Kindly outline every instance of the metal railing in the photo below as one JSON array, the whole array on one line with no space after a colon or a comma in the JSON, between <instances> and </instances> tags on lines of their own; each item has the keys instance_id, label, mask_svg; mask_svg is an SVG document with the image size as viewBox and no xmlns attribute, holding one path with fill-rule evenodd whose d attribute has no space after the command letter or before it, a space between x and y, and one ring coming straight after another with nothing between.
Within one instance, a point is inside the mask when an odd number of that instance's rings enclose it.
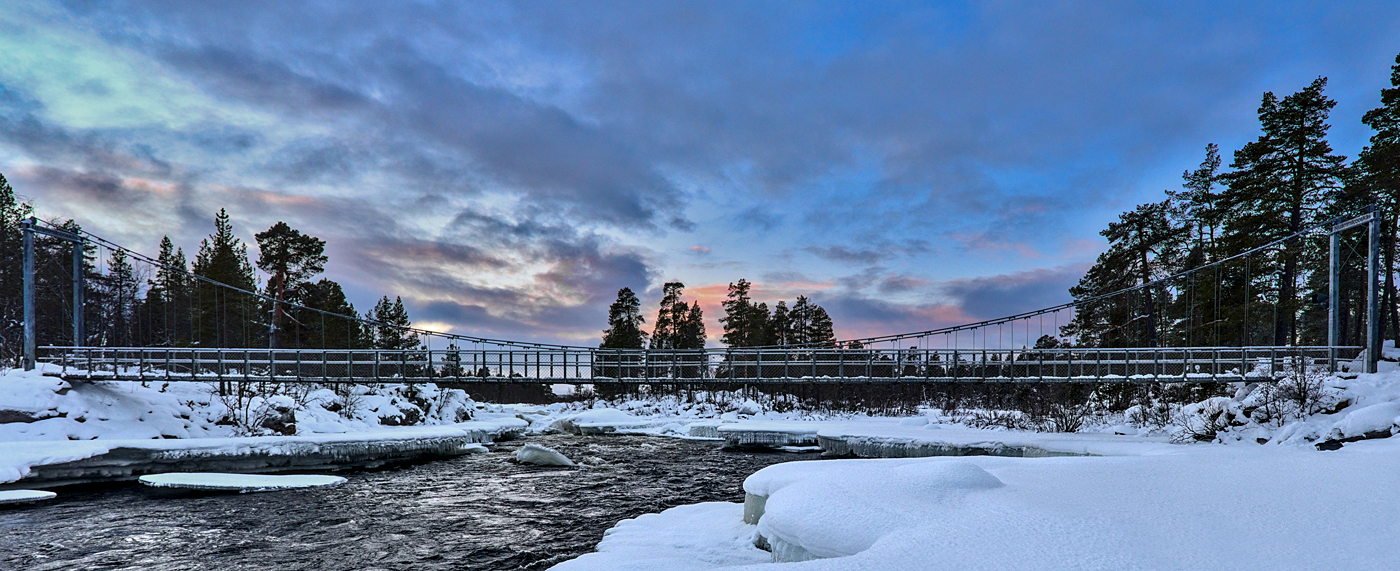
<instances>
[{"instance_id":1,"label":"metal railing","mask_svg":"<svg viewBox=\"0 0 1400 571\"><path fill-rule=\"evenodd\" d=\"M663 351L555 348L500 350L376 350L42 347L38 354L47 374L74 379L181 381L255 381L335 383L402 382L547 383L722 383L953 382L960 383L1131 382L1135 383L1273 381L1301 371L1320 372L1335 371L1361 354L1363 347L1312 347L1079 348L1063 349L721 349Z\"/></svg>"}]
</instances>

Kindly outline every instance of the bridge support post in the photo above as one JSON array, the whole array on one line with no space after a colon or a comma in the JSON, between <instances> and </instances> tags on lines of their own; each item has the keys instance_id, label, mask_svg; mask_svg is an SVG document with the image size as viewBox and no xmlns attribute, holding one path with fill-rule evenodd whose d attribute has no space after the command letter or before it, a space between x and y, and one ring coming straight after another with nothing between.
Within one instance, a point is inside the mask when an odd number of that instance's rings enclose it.
<instances>
[{"instance_id":1,"label":"bridge support post","mask_svg":"<svg viewBox=\"0 0 1400 571\"><path fill-rule=\"evenodd\" d=\"M1367 295L1367 311L1364 353L1364 372L1376 373L1381 351L1381 338L1379 303L1379 259L1380 219L1377 205L1371 204L1364 215L1333 225L1330 232L1329 304L1328 319L1329 358L1335 371L1336 347L1339 342L1339 291L1340 255L1339 232L1367 223L1368 233L1367 277L1366 291Z\"/></svg>"},{"instance_id":2,"label":"bridge support post","mask_svg":"<svg viewBox=\"0 0 1400 571\"><path fill-rule=\"evenodd\" d=\"M1379 257L1380 221L1374 205L1371 208L1371 218L1368 225L1367 291L1366 369L1366 373L1376 373L1381 351L1381 342L1379 302Z\"/></svg>"},{"instance_id":3,"label":"bridge support post","mask_svg":"<svg viewBox=\"0 0 1400 571\"><path fill-rule=\"evenodd\" d=\"M35 369L36 365L35 280L34 227L36 219L32 217L21 222L23 237L22 301L23 307L23 369L27 371Z\"/></svg>"},{"instance_id":4,"label":"bridge support post","mask_svg":"<svg viewBox=\"0 0 1400 571\"><path fill-rule=\"evenodd\" d=\"M84 328L84 296L85 292L84 275L84 242L80 239L72 243L73 249L73 264L72 273L73 295L73 316L72 320L73 334L73 346L78 347L84 346L85 333ZM81 236L80 232L75 232L75 236Z\"/></svg>"},{"instance_id":5,"label":"bridge support post","mask_svg":"<svg viewBox=\"0 0 1400 571\"><path fill-rule=\"evenodd\" d=\"M1336 373L1338 356L1337 347L1340 343L1340 325L1339 321L1340 309L1340 234L1334 231L1329 235L1329 270L1328 293L1328 322L1327 337L1329 365L1329 372Z\"/></svg>"}]
</instances>

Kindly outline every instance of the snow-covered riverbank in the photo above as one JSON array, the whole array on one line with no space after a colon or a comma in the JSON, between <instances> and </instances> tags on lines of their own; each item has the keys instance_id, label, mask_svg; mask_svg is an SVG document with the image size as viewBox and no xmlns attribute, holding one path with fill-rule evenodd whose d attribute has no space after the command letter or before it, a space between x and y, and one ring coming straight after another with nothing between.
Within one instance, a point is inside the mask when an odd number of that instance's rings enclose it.
<instances>
[{"instance_id":1,"label":"snow-covered riverbank","mask_svg":"<svg viewBox=\"0 0 1400 571\"><path fill-rule=\"evenodd\" d=\"M862 570L895 569L1189 569L1220 568L1389 570L1400 560L1400 547L1392 540L1400 501L1400 438L1390 437L1400 430L1400 372L1326 379L1317 385L1320 412L1281 417L1277 408L1260 415L1267 393L1260 386L1239 386L1233 395L1181 407L1172 420L1196 431L1172 438L1170 426L1154 431L1100 425L1094 434L1065 434L971 429L934 414L905 419L847 418L797 419L759 413L724 419L716 434L774 434L817 439L828 452L857 453L863 446L869 455L959 454L955 456L783 463L760 470L745 481L746 503L683 506L617 524L593 553L554 567L558 570L692 570L743 567ZM669 426L652 417L650 426L620 430L681 434L706 422L674 420ZM995 451L1019 448L1067 455L1011 459ZM630 421L596 411L592 415L621 426ZM1196 438L1205 423L1214 438Z\"/></svg>"},{"instance_id":2,"label":"snow-covered riverbank","mask_svg":"<svg viewBox=\"0 0 1400 571\"><path fill-rule=\"evenodd\" d=\"M1195 444L1171 454L1101 457L1016 459L994 457L851 460L784 463L761 470L746 480L745 491L765 499L758 525L743 525L741 504L684 506L622 523L608 533L596 552L555 567L559 571L648 569L652 571L713 569L775 562L763 568L870 570L905 569L1316 569L1385 570L1400 560L1400 547L1393 540L1400 490L1394 483L1400 468L1400 443L1389 440L1359 443L1331 453L1299 448L1241 448ZM755 541L768 544L771 554L754 547Z\"/></svg>"},{"instance_id":3,"label":"snow-covered riverbank","mask_svg":"<svg viewBox=\"0 0 1400 571\"><path fill-rule=\"evenodd\" d=\"M70 483L131 479L150 472L215 470L254 472L350 468L472 452L472 445L520 435L528 425L512 413L483 411L462 392L429 385L353 387L338 392L322 388L239 399L222 398L207 383L69 382L32 372L11 370L0 373L0 484L49 486Z\"/></svg>"}]
</instances>

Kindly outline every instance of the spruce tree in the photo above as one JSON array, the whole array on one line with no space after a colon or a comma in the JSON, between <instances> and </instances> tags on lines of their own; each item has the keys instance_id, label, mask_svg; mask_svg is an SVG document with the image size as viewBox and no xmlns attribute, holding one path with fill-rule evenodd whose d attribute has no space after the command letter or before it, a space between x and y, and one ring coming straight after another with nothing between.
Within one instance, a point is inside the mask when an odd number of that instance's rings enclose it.
<instances>
[{"instance_id":1,"label":"spruce tree","mask_svg":"<svg viewBox=\"0 0 1400 571\"><path fill-rule=\"evenodd\" d=\"M30 204L19 202L12 187L2 173L0 173L0 360L11 361L17 359L22 350L23 317L22 312L22 234L19 223L33 213Z\"/></svg>"},{"instance_id":2,"label":"spruce tree","mask_svg":"<svg viewBox=\"0 0 1400 571\"><path fill-rule=\"evenodd\" d=\"M117 249L112 251L107 262L107 273L100 278L102 313L105 319L102 342L103 346L124 347L133 346L136 320L136 309L139 305L140 286L133 266L129 261L125 251Z\"/></svg>"},{"instance_id":3,"label":"spruce tree","mask_svg":"<svg viewBox=\"0 0 1400 571\"><path fill-rule=\"evenodd\" d=\"M695 301L684 313L685 317L678 327L678 331L676 349L704 349L706 341L706 335L703 314L699 302ZM678 307L685 308L683 303Z\"/></svg>"},{"instance_id":4,"label":"spruce tree","mask_svg":"<svg viewBox=\"0 0 1400 571\"><path fill-rule=\"evenodd\" d=\"M1200 249L1206 262L1216 260L1215 241L1224 214L1220 207L1220 195L1216 190L1220 176L1219 169L1222 161L1216 144L1211 143L1206 146L1206 157L1196 170L1183 172L1183 191L1167 191L1171 207L1170 212L1177 221L1176 225L1194 234L1193 249Z\"/></svg>"},{"instance_id":5,"label":"spruce tree","mask_svg":"<svg viewBox=\"0 0 1400 571\"><path fill-rule=\"evenodd\" d=\"M258 345L260 328L252 327L258 312L257 301L254 297L200 280L196 282L194 290L196 311L195 319L196 339L202 347L237 347ZM195 275L247 291L257 291L253 265L248 261L247 248L234 234L229 215L222 208L215 218L215 232L201 242L192 270Z\"/></svg>"},{"instance_id":6,"label":"spruce tree","mask_svg":"<svg viewBox=\"0 0 1400 571\"><path fill-rule=\"evenodd\" d=\"M317 282L301 284L296 298L308 308L324 311L330 315L308 310L294 310L294 319L304 325L307 331L302 340L303 347L311 348L344 349L355 349L366 348L361 338L361 329L359 323L352 318L359 315L353 304L348 301L342 287L337 282L323 278Z\"/></svg>"},{"instance_id":7,"label":"spruce tree","mask_svg":"<svg viewBox=\"0 0 1400 571\"><path fill-rule=\"evenodd\" d=\"M190 302L192 279L188 274L187 262L182 249L176 248L168 236L164 236L160 243L154 279L148 281L149 289L146 299L152 333L152 343L163 346L176 346L187 345L190 340Z\"/></svg>"},{"instance_id":8,"label":"spruce tree","mask_svg":"<svg viewBox=\"0 0 1400 571\"><path fill-rule=\"evenodd\" d=\"M368 320L376 322L372 327L373 333L373 348L389 350L415 350L421 347L420 341L417 334L408 330L412 325L405 307L400 297L396 297L392 304L385 295L366 316Z\"/></svg>"},{"instance_id":9,"label":"spruce tree","mask_svg":"<svg viewBox=\"0 0 1400 571\"><path fill-rule=\"evenodd\" d=\"M725 314L719 320L723 326L724 330L721 340L730 347L743 347L752 345L751 340L752 336L749 321L754 312L750 294L751 284L744 279L740 279L737 283L730 283L726 299L722 304Z\"/></svg>"},{"instance_id":10,"label":"spruce tree","mask_svg":"<svg viewBox=\"0 0 1400 571\"><path fill-rule=\"evenodd\" d=\"M771 344L773 335L771 314L766 303L753 303L750 295L751 283L741 278L737 283L730 283L726 300L721 304L726 314L719 319L724 327L723 342L732 347L753 347Z\"/></svg>"},{"instance_id":11,"label":"spruce tree","mask_svg":"<svg viewBox=\"0 0 1400 571\"><path fill-rule=\"evenodd\" d=\"M647 335L640 327L646 321L641 312L641 305L639 300L629 287L619 289L616 301L612 303L609 309L608 328L604 330L600 348L617 349L641 349L646 345Z\"/></svg>"},{"instance_id":12,"label":"spruce tree","mask_svg":"<svg viewBox=\"0 0 1400 571\"><path fill-rule=\"evenodd\" d=\"M794 342L790 312L785 302L781 300L777 302L773 311L770 328L771 332L771 343L774 345L784 346Z\"/></svg>"},{"instance_id":13,"label":"spruce tree","mask_svg":"<svg viewBox=\"0 0 1400 571\"><path fill-rule=\"evenodd\" d=\"M651 338L650 349L673 349L677 347L680 325L684 322L688 308L679 298L685 285L680 282L669 282L663 285L663 294Z\"/></svg>"}]
</instances>

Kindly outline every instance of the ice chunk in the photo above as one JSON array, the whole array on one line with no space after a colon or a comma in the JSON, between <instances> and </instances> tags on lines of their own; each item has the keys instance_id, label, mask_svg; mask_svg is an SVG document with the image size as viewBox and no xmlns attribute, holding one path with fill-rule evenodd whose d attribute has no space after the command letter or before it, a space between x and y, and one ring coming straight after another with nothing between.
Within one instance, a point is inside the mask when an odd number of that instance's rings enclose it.
<instances>
[{"instance_id":1,"label":"ice chunk","mask_svg":"<svg viewBox=\"0 0 1400 571\"><path fill-rule=\"evenodd\" d=\"M53 492L38 490L7 490L5 491L0 491L0 505L8 505L29 503L54 499L57 495Z\"/></svg>"},{"instance_id":2,"label":"ice chunk","mask_svg":"<svg viewBox=\"0 0 1400 571\"><path fill-rule=\"evenodd\" d=\"M169 488L210 491L223 491L245 493L274 491L297 488L304 488L339 485L347 481L344 477L321 475L268 475L217 473L168 473L142 476L138 479L143 485L160 488Z\"/></svg>"},{"instance_id":3,"label":"ice chunk","mask_svg":"<svg viewBox=\"0 0 1400 571\"><path fill-rule=\"evenodd\" d=\"M544 466L561 466L572 467L576 464L557 451L546 447L534 444L526 444L517 451L516 458L520 463Z\"/></svg>"}]
</instances>

